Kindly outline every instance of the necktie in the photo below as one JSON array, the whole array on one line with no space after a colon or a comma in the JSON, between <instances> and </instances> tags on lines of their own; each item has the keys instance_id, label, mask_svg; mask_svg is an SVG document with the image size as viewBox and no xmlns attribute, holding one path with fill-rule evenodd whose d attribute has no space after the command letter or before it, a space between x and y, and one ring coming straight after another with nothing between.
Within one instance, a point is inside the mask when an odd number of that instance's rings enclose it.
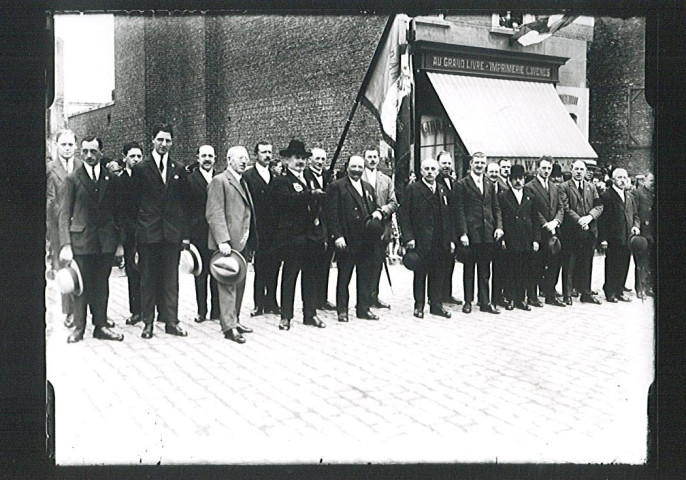
<instances>
[{"instance_id":1,"label":"necktie","mask_svg":"<svg viewBox=\"0 0 686 480\"><path fill-rule=\"evenodd\" d=\"M95 171L95 167L93 166L91 166L91 178L94 183L97 183L97 179Z\"/></svg>"},{"instance_id":2,"label":"necktie","mask_svg":"<svg viewBox=\"0 0 686 480\"><path fill-rule=\"evenodd\" d=\"M547 180L544 184L544 187L547 192L549 192L549 188Z\"/></svg>"},{"instance_id":3,"label":"necktie","mask_svg":"<svg viewBox=\"0 0 686 480\"><path fill-rule=\"evenodd\" d=\"M579 181L578 184L578 188L579 192L583 194L583 185L582 181Z\"/></svg>"},{"instance_id":4,"label":"necktie","mask_svg":"<svg viewBox=\"0 0 686 480\"><path fill-rule=\"evenodd\" d=\"M159 167L160 173L163 177L164 179L164 166L163 159L161 158L159 163Z\"/></svg>"}]
</instances>

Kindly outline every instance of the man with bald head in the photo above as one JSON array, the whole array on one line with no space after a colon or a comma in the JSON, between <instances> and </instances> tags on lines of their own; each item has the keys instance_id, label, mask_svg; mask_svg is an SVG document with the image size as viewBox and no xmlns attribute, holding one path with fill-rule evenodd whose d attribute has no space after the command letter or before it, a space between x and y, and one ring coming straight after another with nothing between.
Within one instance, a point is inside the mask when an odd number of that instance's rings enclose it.
<instances>
[{"instance_id":1,"label":"man with bald head","mask_svg":"<svg viewBox=\"0 0 686 480\"><path fill-rule=\"evenodd\" d=\"M576 286L580 294L580 302L585 303L600 304L601 302L592 294L591 283L593 256L598 234L597 220L603 212L603 205L594 185L586 180L587 167L582 160L577 160L572 166L572 178L559 186L565 213L562 230L564 240L563 289L564 300L567 304L571 304L572 289Z\"/></svg>"},{"instance_id":2,"label":"man with bald head","mask_svg":"<svg viewBox=\"0 0 686 480\"><path fill-rule=\"evenodd\" d=\"M206 218L209 225L209 248L214 251L218 250L223 255L228 257L234 249L249 261L258 244L254 210L249 190L242 176L246 169L249 158L246 148L239 146L232 146L227 153L227 168L223 174L215 176L209 184L206 211ZM239 318L245 286L245 277L240 282L229 284L218 284L220 308L219 317L221 328L225 338L241 344L246 341L242 334L252 332L252 329L241 324Z\"/></svg>"},{"instance_id":3,"label":"man with bald head","mask_svg":"<svg viewBox=\"0 0 686 480\"><path fill-rule=\"evenodd\" d=\"M455 249L455 230L448 199L448 191L444 184L436 182L439 171L439 163L432 159L424 159L421 164L421 180L409 184L398 212L398 218L405 245L408 250L416 250L421 260L421 265L414 272L413 286L414 304L414 317L423 318L426 293L426 280L428 274L428 292L431 314L447 318L452 314L443 307L445 297L443 284L444 278L443 270L446 263L452 260L451 255Z\"/></svg>"},{"instance_id":4,"label":"man with bald head","mask_svg":"<svg viewBox=\"0 0 686 480\"><path fill-rule=\"evenodd\" d=\"M607 242L607 247L605 261L605 282L603 288L607 301L614 304L620 301L627 302L631 300L623 294L623 288L626 281L631 255L629 247L629 237L640 233L640 219L633 198L629 193L631 184L626 170L622 168L617 168L612 172L613 185L600 196L603 203L603 212L599 219L599 235L601 241Z\"/></svg>"},{"instance_id":5,"label":"man with bald head","mask_svg":"<svg viewBox=\"0 0 686 480\"><path fill-rule=\"evenodd\" d=\"M190 239L199 251L202 261L202 269L200 274L195 277L195 285L197 309L197 315L194 320L197 324L206 320L208 312L207 303L208 290L207 285L209 276L211 309L209 319L219 319L219 305L217 285L216 281L209 273L209 262L211 254L208 244L208 234L209 228L205 215L208 185L216 174L214 169L216 157L214 148L210 145L202 145L197 150L196 154L198 166L188 177L189 194L187 211L190 228Z\"/></svg>"}]
</instances>

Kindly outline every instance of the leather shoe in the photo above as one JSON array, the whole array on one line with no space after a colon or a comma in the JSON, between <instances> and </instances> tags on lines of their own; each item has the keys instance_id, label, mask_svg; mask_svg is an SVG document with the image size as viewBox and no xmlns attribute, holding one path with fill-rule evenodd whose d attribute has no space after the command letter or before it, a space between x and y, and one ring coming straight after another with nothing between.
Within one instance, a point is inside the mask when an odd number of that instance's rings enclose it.
<instances>
[{"instance_id":1,"label":"leather shoe","mask_svg":"<svg viewBox=\"0 0 686 480\"><path fill-rule=\"evenodd\" d=\"M481 305L480 310L481 312L485 312L495 314L500 314L501 312L492 304Z\"/></svg>"},{"instance_id":2,"label":"leather shoe","mask_svg":"<svg viewBox=\"0 0 686 480\"><path fill-rule=\"evenodd\" d=\"M598 291L594 290L591 290L590 294L594 296L598 295Z\"/></svg>"},{"instance_id":3,"label":"leather shoe","mask_svg":"<svg viewBox=\"0 0 686 480\"><path fill-rule=\"evenodd\" d=\"M108 318L107 318L105 322L105 326L108 328L114 328L115 326L115 322L112 320Z\"/></svg>"},{"instance_id":4,"label":"leather shoe","mask_svg":"<svg viewBox=\"0 0 686 480\"><path fill-rule=\"evenodd\" d=\"M565 303L562 302L555 297L551 299L550 298L546 299L545 304L560 307L565 307Z\"/></svg>"},{"instance_id":5,"label":"leather shoe","mask_svg":"<svg viewBox=\"0 0 686 480\"><path fill-rule=\"evenodd\" d=\"M506 306L505 305L506 310L510 311L514 310L515 307L514 302L510 301L511 302L508 302Z\"/></svg>"},{"instance_id":6,"label":"leather shoe","mask_svg":"<svg viewBox=\"0 0 686 480\"><path fill-rule=\"evenodd\" d=\"M358 319L375 320L379 320L379 316L368 310L365 311L358 311L356 315Z\"/></svg>"},{"instance_id":7,"label":"leather shoe","mask_svg":"<svg viewBox=\"0 0 686 480\"><path fill-rule=\"evenodd\" d=\"M441 306L442 307L435 308L431 308L430 311L431 314L434 315L446 318L451 318L451 313L445 309Z\"/></svg>"},{"instance_id":8,"label":"leather shoe","mask_svg":"<svg viewBox=\"0 0 686 480\"><path fill-rule=\"evenodd\" d=\"M337 306L327 300L321 307L322 310L327 311L335 311Z\"/></svg>"},{"instance_id":9,"label":"leather shoe","mask_svg":"<svg viewBox=\"0 0 686 480\"><path fill-rule=\"evenodd\" d=\"M141 315L139 314L134 314L125 320L126 325L134 325L142 320Z\"/></svg>"},{"instance_id":10,"label":"leather shoe","mask_svg":"<svg viewBox=\"0 0 686 480\"><path fill-rule=\"evenodd\" d=\"M279 325L279 330L286 330L286 331L290 330L291 326L291 319L289 318L281 318Z\"/></svg>"},{"instance_id":11,"label":"leather shoe","mask_svg":"<svg viewBox=\"0 0 686 480\"><path fill-rule=\"evenodd\" d=\"M107 327L95 327L93 337L97 339L104 340L123 341L124 335L113 331Z\"/></svg>"},{"instance_id":12,"label":"leather shoe","mask_svg":"<svg viewBox=\"0 0 686 480\"><path fill-rule=\"evenodd\" d=\"M181 328L178 324L166 324L165 327L165 333L176 336L185 337L187 336L187 332Z\"/></svg>"},{"instance_id":13,"label":"leather shoe","mask_svg":"<svg viewBox=\"0 0 686 480\"><path fill-rule=\"evenodd\" d=\"M238 322L237 321L236 328L239 333L243 334L244 333L252 333L253 331L253 329L249 327L245 326Z\"/></svg>"},{"instance_id":14,"label":"leather shoe","mask_svg":"<svg viewBox=\"0 0 686 480\"><path fill-rule=\"evenodd\" d=\"M347 313L338 313L337 316L338 321L341 322L349 322L349 318Z\"/></svg>"},{"instance_id":15,"label":"leather shoe","mask_svg":"<svg viewBox=\"0 0 686 480\"><path fill-rule=\"evenodd\" d=\"M263 314L264 313L264 309L262 307L258 307L251 311L250 316L253 317L259 316Z\"/></svg>"},{"instance_id":16,"label":"leather shoe","mask_svg":"<svg viewBox=\"0 0 686 480\"><path fill-rule=\"evenodd\" d=\"M303 320L303 324L316 327L319 328L325 328L326 324L320 320L317 316L313 316L315 317L306 318Z\"/></svg>"},{"instance_id":17,"label":"leather shoe","mask_svg":"<svg viewBox=\"0 0 686 480\"><path fill-rule=\"evenodd\" d=\"M454 305L458 305L458 306L463 304L463 301L460 300L452 296L448 298L444 303Z\"/></svg>"},{"instance_id":18,"label":"leather shoe","mask_svg":"<svg viewBox=\"0 0 686 480\"><path fill-rule=\"evenodd\" d=\"M531 311L531 307L524 302L522 301L517 301L519 302L515 302L515 304L516 308L522 310L527 311Z\"/></svg>"},{"instance_id":19,"label":"leather shoe","mask_svg":"<svg viewBox=\"0 0 686 480\"><path fill-rule=\"evenodd\" d=\"M471 302L465 302L462 309L462 312L466 314L470 314L472 311L472 306Z\"/></svg>"},{"instance_id":20,"label":"leather shoe","mask_svg":"<svg viewBox=\"0 0 686 480\"><path fill-rule=\"evenodd\" d=\"M238 328L233 328L224 332L224 339L228 339L240 344L244 344L246 341L245 337L242 336Z\"/></svg>"},{"instance_id":21,"label":"leather shoe","mask_svg":"<svg viewBox=\"0 0 686 480\"><path fill-rule=\"evenodd\" d=\"M627 287L623 287L623 292L630 292L633 290Z\"/></svg>"},{"instance_id":22,"label":"leather shoe","mask_svg":"<svg viewBox=\"0 0 686 480\"><path fill-rule=\"evenodd\" d=\"M628 297L622 294L621 294L617 296L617 300L624 302L631 302L631 298Z\"/></svg>"},{"instance_id":23,"label":"leather shoe","mask_svg":"<svg viewBox=\"0 0 686 480\"><path fill-rule=\"evenodd\" d=\"M637 292L637 297L638 299L645 300L646 298L646 294L643 292Z\"/></svg>"},{"instance_id":24,"label":"leather shoe","mask_svg":"<svg viewBox=\"0 0 686 480\"><path fill-rule=\"evenodd\" d=\"M70 334L67 340L68 343L76 343L82 340L84 335L84 329L79 329L77 328Z\"/></svg>"},{"instance_id":25,"label":"leather shoe","mask_svg":"<svg viewBox=\"0 0 686 480\"><path fill-rule=\"evenodd\" d=\"M382 301L377 298L373 302L372 300L371 306L378 308L382 308L389 309L391 308L390 304L387 303Z\"/></svg>"},{"instance_id":26,"label":"leather shoe","mask_svg":"<svg viewBox=\"0 0 686 480\"><path fill-rule=\"evenodd\" d=\"M413 314L416 318L420 318L420 319L424 318L424 316L423 309L419 308L415 308Z\"/></svg>"},{"instance_id":27,"label":"leather shoe","mask_svg":"<svg viewBox=\"0 0 686 480\"><path fill-rule=\"evenodd\" d=\"M74 325L74 318L73 314L67 314L64 321L64 326L68 328L72 328Z\"/></svg>"},{"instance_id":28,"label":"leather shoe","mask_svg":"<svg viewBox=\"0 0 686 480\"><path fill-rule=\"evenodd\" d=\"M544 306L543 302L540 301L540 299L536 298L532 299L529 299L527 303L528 303L528 305L539 308Z\"/></svg>"},{"instance_id":29,"label":"leather shoe","mask_svg":"<svg viewBox=\"0 0 686 480\"><path fill-rule=\"evenodd\" d=\"M602 302L594 296L592 295L586 294L582 294L580 300L583 303L591 303L595 304L600 305Z\"/></svg>"},{"instance_id":30,"label":"leather shoe","mask_svg":"<svg viewBox=\"0 0 686 480\"><path fill-rule=\"evenodd\" d=\"M606 301L610 303L618 303L618 300L616 296L615 295L611 295L606 297Z\"/></svg>"},{"instance_id":31,"label":"leather shoe","mask_svg":"<svg viewBox=\"0 0 686 480\"><path fill-rule=\"evenodd\" d=\"M573 301L571 297L567 296L565 296L563 300L566 306L567 305L569 306L573 305Z\"/></svg>"},{"instance_id":32,"label":"leather shoe","mask_svg":"<svg viewBox=\"0 0 686 480\"><path fill-rule=\"evenodd\" d=\"M195 323L201 323L207 320L205 316L201 315L199 315L195 317L194 320Z\"/></svg>"},{"instance_id":33,"label":"leather shoe","mask_svg":"<svg viewBox=\"0 0 686 480\"><path fill-rule=\"evenodd\" d=\"M141 337L145 339L149 339L152 338L153 334L153 323L146 323L144 326L141 336Z\"/></svg>"},{"instance_id":34,"label":"leather shoe","mask_svg":"<svg viewBox=\"0 0 686 480\"><path fill-rule=\"evenodd\" d=\"M575 289L573 289L571 295L572 297L577 298L579 297L579 292Z\"/></svg>"}]
</instances>

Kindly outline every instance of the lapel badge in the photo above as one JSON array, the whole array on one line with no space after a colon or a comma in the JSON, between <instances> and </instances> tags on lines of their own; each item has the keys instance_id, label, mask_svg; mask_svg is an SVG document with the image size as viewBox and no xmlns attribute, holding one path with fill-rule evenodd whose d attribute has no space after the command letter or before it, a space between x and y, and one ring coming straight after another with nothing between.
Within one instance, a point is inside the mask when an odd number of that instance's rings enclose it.
<instances>
[{"instance_id":1,"label":"lapel badge","mask_svg":"<svg viewBox=\"0 0 686 480\"><path fill-rule=\"evenodd\" d=\"M314 220L314 224L315 226L319 226L320 223L319 218L315 218Z\"/></svg>"},{"instance_id":2,"label":"lapel badge","mask_svg":"<svg viewBox=\"0 0 686 480\"><path fill-rule=\"evenodd\" d=\"M298 182L294 182L293 185L295 191L299 193L303 191L303 189L302 185Z\"/></svg>"},{"instance_id":3,"label":"lapel badge","mask_svg":"<svg viewBox=\"0 0 686 480\"><path fill-rule=\"evenodd\" d=\"M175 176L172 178L177 179L179 178L178 175L173 175Z\"/></svg>"}]
</instances>

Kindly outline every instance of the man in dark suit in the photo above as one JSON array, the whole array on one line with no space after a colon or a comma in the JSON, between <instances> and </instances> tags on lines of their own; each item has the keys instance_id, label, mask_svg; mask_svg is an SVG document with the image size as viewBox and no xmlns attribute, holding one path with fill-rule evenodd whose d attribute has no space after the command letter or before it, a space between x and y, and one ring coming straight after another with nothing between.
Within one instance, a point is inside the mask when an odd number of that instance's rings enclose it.
<instances>
[{"instance_id":1,"label":"man in dark suit","mask_svg":"<svg viewBox=\"0 0 686 480\"><path fill-rule=\"evenodd\" d=\"M463 308L463 313L471 313L474 296L474 271L476 265L478 273L478 298L481 311L496 314L501 313L490 301L489 283L491 258L495 244L503 235L501 213L494 185L485 177L484 172L486 168L487 158L482 152L475 152L470 159L471 170L468 175L457 182L454 195L457 209L457 231L460 242L463 247L470 247L471 253L465 260L463 274L464 291L465 301Z\"/></svg>"},{"instance_id":2,"label":"man in dark suit","mask_svg":"<svg viewBox=\"0 0 686 480\"><path fill-rule=\"evenodd\" d=\"M380 235L375 235L365 228L365 220L370 216L379 221L384 217L378 205L375 192L372 185L361 179L364 169L364 159L359 156L351 156L348 162L347 176L332 183L329 187L326 201L327 227L336 249L338 271L336 289L336 302L338 321L348 322L349 285L353 270L356 269L357 289L357 318L372 320L379 320L378 316L370 311L374 267L376 260L376 250L380 241Z\"/></svg>"},{"instance_id":3,"label":"man in dark suit","mask_svg":"<svg viewBox=\"0 0 686 480\"><path fill-rule=\"evenodd\" d=\"M392 234L392 228L391 224L393 215L398 210L398 204L396 198L394 184L390 177L385 174L378 169L379 161L379 151L375 148L368 148L364 153L365 168L361 179L369 183L375 190L377 200L383 214L384 232L382 236L381 241L375 244L375 256L374 271L372 275L372 283L370 296L371 302L371 306L379 308L390 308L391 305L379 299L379 294L380 280L386 257L386 253L387 247L391 240Z\"/></svg>"},{"instance_id":4,"label":"man in dark suit","mask_svg":"<svg viewBox=\"0 0 686 480\"><path fill-rule=\"evenodd\" d=\"M202 262L202 269L199 275L195 276L195 288L197 308L197 315L194 320L197 324L206 320L208 311L207 304L207 285L209 276L210 294L210 319L219 319L219 313L220 307L216 280L209 273L209 263L212 253L208 246L208 235L209 227L205 215L208 186L212 179L217 174L214 168L216 156L214 148L210 145L201 145L196 152L198 166L188 176L188 202L187 209L190 228L190 239L199 251Z\"/></svg>"},{"instance_id":5,"label":"man in dark suit","mask_svg":"<svg viewBox=\"0 0 686 480\"><path fill-rule=\"evenodd\" d=\"M328 292L330 268L334 253L333 245L331 243L331 238L327 238L327 241L318 249L311 252L312 259L316 266L316 281L317 285L316 296L316 305L317 309L328 310L335 310L336 306L328 301ZM311 190L319 189L326 192L331 182L331 173L328 169L324 171L324 166L327 156L326 152L320 148L312 148L312 154L308 160L308 164L303 173L304 178ZM319 218L324 222L325 226L326 216L322 208L319 214Z\"/></svg>"},{"instance_id":6,"label":"man in dark suit","mask_svg":"<svg viewBox=\"0 0 686 480\"><path fill-rule=\"evenodd\" d=\"M169 158L169 151L173 142L173 130L171 125L156 125L152 131L153 150L151 156L134 166L132 178L132 203L136 216L136 235L141 277L141 296L142 316L145 324L141 336L146 339L152 338L154 310L157 304L160 321L165 322L165 333L177 336L187 336L186 332L179 326L178 313L178 266L181 247L187 248L189 243L187 217L185 210L188 203L188 188L187 173L183 165Z\"/></svg>"},{"instance_id":7,"label":"man in dark suit","mask_svg":"<svg viewBox=\"0 0 686 480\"><path fill-rule=\"evenodd\" d=\"M572 165L572 178L560 185L561 196L565 212L562 228L565 256L563 267L563 298L568 305L571 301L572 289L576 286L581 296L580 301L584 303L601 304L600 300L591 293L591 281L593 256L598 233L597 220L603 212L603 206L595 186L591 183L585 180L586 166L583 161L579 160Z\"/></svg>"},{"instance_id":8,"label":"man in dark suit","mask_svg":"<svg viewBox=\"0 0 686 480\"><path fill-rule=\"evenodd\" d=\"M452 156L448 151L442 150L437 155L437 161L439 165L440 172L435 181L444 186L448 194L448 201L451 212L450 217L455 221L457 213L452 192L455 188L454 171L454 164ZM441 283L443 287L443 294L444 304L462 305L463 302L453 296L453 274L456 260L452 259L446 263L442 269L443 279Z\"/></svg>"},{"instance_id":9,"label":"man in dark suit","mask_svg":"<svg viewBox=\"0 0 686 480\"><path fill-rule=\"evenodd\" d=\"M447 318L452 314L443 307L444 293L443 280L445 263L451 261L451 255L455 249L455 229L448 199L448 190L436 181L439 171L439 163L432 159L425 159L421 165L420 171L422 179L408 185L401 205L398 211L398 218L405 245L408 250L415 249L423 263L414 273L413 285L414 307L414 317L423 318L426 290L426 279L428 274L428 291L431 314Z\"/></svg>"},{"instance_id":10,"label":"man in dark suit","mask_svg":"<svg viewBox=\"0 0 686 480\"><path fill-rule=\"evenodd\" d=\"M280 207L277 234L277 243L281 249L281 257L284 261L283 267L281 291L281 318L279 329L290 330L293 313L296 279L302 270L301 291L303 306L304 324L320 328L327 326L317 316L317 264L311 259L311 252L320 250L326 241L326 233L321 217L321 207L325 194L323 190L318 188L312 189L303 176L303 171L311 152L306 150L303 141L291 140L287 148L280 151L280 155L286 158L287 168L285 174L273 180L273 196L275 204Z\"/></svg>"},{"instance_id":11,"label":"man in dark suit","mask_svg":"<svg viewBox=\"0 0 686 480\"><path fill-rule=\"evenodd\" d=\"M630 181L626 170L622 168L616 168L612 173L613 185L601 195L603 206L603 212L598 221L599 233L600 240L607 243L605 262L605 282L603 288L607 301L614 304L621 300L627 302L631 299L626 297L623 292L628 272L631 255L629 247L629 237L640 233L640 219L633 198L629 193Z\"/></svg>"},{"instance_id":12,"label":"man in dark suit","mask_svg":"<svg viewBox=\"0 0 686 480\"><path fill-rule=\"evenodd\" d=\"M107 327L107 309L109 294L109 278L114 255L123 255L123 239L118 227L120 222L118 208L120 200L118 178L105 170L99 163L102 155L102 142L99 138L90 136L83 139L81 143L82 158L85 163L66 177L63 187L59 217L60 259L66 262L75 261L82 275L83 283L83 294L74 298L74 330L68 338L68 343L74 343L83 339L86 323L86 309L90 308L93 323L95 327L93 335L96 339L121 341L125 337Z\"/></svg>"},{"instance_id":13,"label":"man in dark suit","mask_svg":"<svg viewBox=\"0 0 686 480\"><path fill-rule=\"evenodd\" d=\"M506 291L506 280L507 274L506 270L508 262L506 255L502 248L500 242L495 243L492 253L492 269L491 292L491 301L494 306L504 306L507 304ZM486 175L493 185L496 196L502 191L508 190L510 187L507 183L503 181L500 175L500 165L494 161L487 164Z\"/></svg>"},{"instance_id":14,"label":"man in dark suit","mask_svg":"<svg viewBox=\"0 0 686 480\"><path fill-rule=\"evenodd\" d=\"M126 325L134 325L141 320L141 300L140 273L135 261L136 247L136 240L135 236L137 212L133 209L130 200L132 196L132 184L131 179L133 167L142 160L142 150L138 142L130 142L123 145L124 167L120 179L123 200L122 207L122 229L124 237L124 254L125 270L127 277L130 316L126 321Z\"/></svg>"},{"instance_id":15,"label":"man in dark suit","mask_svg":"<svg viewBox=\"0 0 686 480\"><path fill-rule=\"evenodd\" d=\"M75 157L76 143L76 138L72 130L59 130L55 136L56 158L48 163L46 167L46 197L47 201L46 212L46 221L48 239L50 244L50 253L52 269L57 271L64 265L59 259L60 238L59 227L59 217L60 207L59 203L61 192L66 176L81 166L82 161ZM73 297L69 294L62 294L61 299L62 312L65 316L65 326L70 328L74 325L73 304Z\"/></svg>"},{"instance_id":16,"label":"man in dark suit","mask_svg":"<svg viewBox=\"0 0 686 480\"><path fill-rule=\"evenodd\" d=\"M526 301L526 296L533 298L536 294L536 277L534 271L530 268L533 253L539 251L541 233L536 222L536 213L533 194L523 188L525 172L523 165L516 164L511 167L509 178L511 188L499 192L498 197L502 218L504 234L502 241L505 264L507 304L505 309L510 310L517 308L524 310L532 310Z\"/></svg>"},{"instance_id":17,"label":"man in dark suit","mask_svg":"<svg viewBox=\"0 0 686 480\"><path fill-rule=\"evenodd\" d=\"M648 249L641 255L634 255L634 261L636 266L635 271L635 287L638 298L645 299L645 295L653 296L653 271L654 273L653 263L655 256L655 243L653 229L653 207L655 195L654 186L654 177L652 173L648 173L645 177L644 184L635 190L631 192L634 200L640 220L640 225L641 235L646 238L648 245Z\"/></svg>"},{"instance_id":18,"label":"man in dark suit","mask_svg":"<svg viewBox=\"0 0 686 480\"><path fill-rule=\"evenodd\" d=\"M560 197L558 185L551 181L551 172L553 171L552 158L548 156L544 156L539 159L537 175L525 185L525 189L533 198L535 213L534 225L540 232L541 243L544 247L532 255L533 267L537 284L541 287L541 292L545 298L546 304L561 307L566 305L556 298L556 288L561 266L561 255L551 251L548 245L551 238L560 234L560 228L564 219L564 207ZM528 299L528 305L540 307L543 305L534 291Z\"/></svg>"},{"instance_id":19,"label":"man in dark suit","mask_svg":"<svg viewBox=\"0 0 686 480\"><path fill-rule=\"evenodd\" d=\"M259 238L259 243L254 255L254 309L251 313L252 317L268 313L280 314L280 310L276 297L278 277L281 262L279 258L278 249L275 239L278 222L278 210L273 201L272 194L273 181L275 176L269 168L272 160L272 144L260 140L255 146L254 150L256 157L255 165L244 172L243 177L249 188L255 211L257 234Z\"/></svg>"},{"instance_id":20,"label":"man in dark suit","mask_svg":"<svg viewBox=\"0 0 686 480\"><path fill-rule=\"evenodd\" d=\"M246 260L250 259L259 241L255 226L255 218L254 207L248 187L242 177L249 160L248 151L242 146L230 147L227 153L227 168L224 173L213 178L209 186L206 207L206 218L209 225L209 248L227 257L233 250L238 251ZM220 321L224 337L240 344L245 343L244 333L252 333L252 329L241 324L239 318L245 286L245 277L238 282L218 285L220 305Z\"/></svg>"},{"instance_id":21,"label":"man in dark suit","mask_svg":"<svg viewBox=\"0 0 686 480\"><path fill-rule=\"evenodd\" d=\"M498 164L499 166L499 174L497 178L498 185L498 192L502 190L507 190L510 186L509 179L511 171L512 164L510 160L504 158L499 160Z\"/></svg>"}]
</instances>

